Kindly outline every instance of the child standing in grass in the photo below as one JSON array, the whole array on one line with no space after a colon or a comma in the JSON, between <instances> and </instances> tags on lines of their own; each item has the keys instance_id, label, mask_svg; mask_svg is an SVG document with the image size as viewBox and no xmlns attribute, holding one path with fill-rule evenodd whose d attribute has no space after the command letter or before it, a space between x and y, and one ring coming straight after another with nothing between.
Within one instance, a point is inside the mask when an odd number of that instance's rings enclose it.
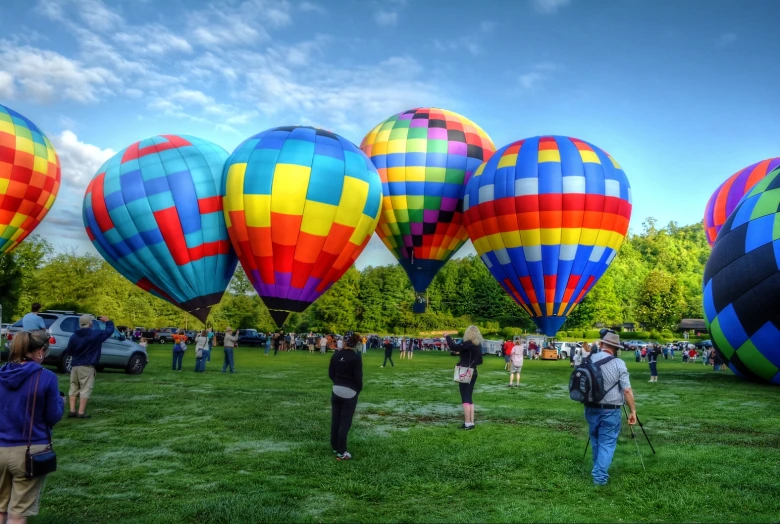
<instances>
[{"instance_id":1,"label":"child standing in grass","mask_svg":"<svg viewBox=\"0 0 780 524\"><path fill-rule=\"evenodd\" d=\"M513 387L513 380L516 374L516 381L515 387L519 387L521 371L523 364L523 356L525 348L518 340L514 345L511 351L510 360L511 367L510 368L510 376L509 387Z\"/></svg>"}]
</instances>

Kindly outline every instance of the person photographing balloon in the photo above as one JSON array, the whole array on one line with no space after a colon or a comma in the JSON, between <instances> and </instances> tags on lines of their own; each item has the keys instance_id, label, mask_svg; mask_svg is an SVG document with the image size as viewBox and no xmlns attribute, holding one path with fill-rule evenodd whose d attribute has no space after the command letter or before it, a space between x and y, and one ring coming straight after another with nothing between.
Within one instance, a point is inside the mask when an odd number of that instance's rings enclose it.
<instances>
[{"instance_id":1,"label":"person photographing balloon","mask_svg":"<svg viewBox=\"0 0 780 524\"><path fill-rule=\"evenodd\" d=\"M587 356L581 365L574 369L569 387L571 398L584 403L585 417L589 427L589 435L592 446L593 465L592 474L594 485L606 485L609 478L608 471L612 461L622 423L622 409L624 404L628 404L629 412L627 416L629 426L637 423L636 406L625 361L616 357L621 346L619 334L607 329L601 331L600 351Z\"/></svg>"}]
</instances>

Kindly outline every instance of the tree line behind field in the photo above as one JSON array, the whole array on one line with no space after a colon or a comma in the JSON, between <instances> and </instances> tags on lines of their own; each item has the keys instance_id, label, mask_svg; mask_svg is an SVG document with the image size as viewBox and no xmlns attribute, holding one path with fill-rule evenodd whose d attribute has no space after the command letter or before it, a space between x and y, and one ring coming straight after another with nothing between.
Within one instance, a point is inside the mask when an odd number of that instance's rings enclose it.
<instances>
[{"instance_id":1,"label":"tree line behind field","mask_svg":"<svg viewBox=\"0 0 780 524\"><path fill-rule=\"evenodd\" d=\"M365 333L415 333L442 330L461 330L472 322L506 336L519 331L534 331L535 326L525 312L502 289L478 257L470 256L447 262L429 288L429 308L426 314L413 314L415 294L404 271L399 265L368 267L360 271L352 267L332 288L301 314L292 314L284 327L289 331L308 331L343 332L354 328ZM644 223L641 233L629 235L609 269L584 300L576 307L563 327L561 336L591 337L593 325L640 324L654 336L670 338L681 318L702 318L702 274L710 250L701 224L680 227L673 222L660 229L651 217ZM44 309L72 309L104 314L127 326L159 327L170 326L200 328L202 323L172 305L147 293L126 280L96 254L56 253L49 242L39 236L31 236L12 253L0 256L0 302L3 307L3 322L15 321L28 311L33 302L42 302ZM208 322L216 328L256 328L267 332L275 327L267 310L243 272L239 268L220 304L212 310Z\"/></svg>"}]
</instances>

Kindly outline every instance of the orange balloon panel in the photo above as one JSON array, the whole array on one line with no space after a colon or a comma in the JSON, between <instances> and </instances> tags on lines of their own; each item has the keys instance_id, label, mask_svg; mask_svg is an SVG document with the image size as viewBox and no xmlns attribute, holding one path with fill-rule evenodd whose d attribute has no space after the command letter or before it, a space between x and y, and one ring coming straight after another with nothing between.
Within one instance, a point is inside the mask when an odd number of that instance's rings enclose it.
<instances>
[{"instance_id":1,"label":"orange balloon panel","mask_svg":"<svg viewBox=\"0 0 780 524\"><path fill-rule=\"evenodd\" d=\"M10 252L34 230L43 219L53 204L60 186L61 172L59 159L50 141L35 124L20 114L7 107L0 104L0 253Z\"/></svg>"}]
</instances>

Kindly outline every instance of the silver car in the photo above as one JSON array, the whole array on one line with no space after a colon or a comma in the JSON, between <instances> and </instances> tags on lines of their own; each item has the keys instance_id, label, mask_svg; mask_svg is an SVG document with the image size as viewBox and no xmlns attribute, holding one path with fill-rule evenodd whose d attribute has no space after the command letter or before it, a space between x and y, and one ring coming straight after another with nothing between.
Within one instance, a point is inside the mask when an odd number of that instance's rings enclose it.
<instances>
[{"instance_id":1,"label":"silver car","mask_svg":"<svg viewBox=\"0 0 780 524\"><path fill-rule=\"evenodd\" d=\"M50 335L50 352L43 364L55 366L62 373L69 373L71 369L72 356L66 350L71 335L79 329L79 318L82 314L71 311L47 310L39 313ZM148 362L148 356L145 348L121 335L115 327L114 333L110 338L103 342L100 361L96 367L99 372L108 367L122 369L129 374L141 374ZM22 330L22 323L21 319L8 328L8 339L12 340L13 336ZM11 342L7 342L1 360L6 360ZM103 330L106 325L96 319L95 321Z\"/></svg>"}]
</instances>

